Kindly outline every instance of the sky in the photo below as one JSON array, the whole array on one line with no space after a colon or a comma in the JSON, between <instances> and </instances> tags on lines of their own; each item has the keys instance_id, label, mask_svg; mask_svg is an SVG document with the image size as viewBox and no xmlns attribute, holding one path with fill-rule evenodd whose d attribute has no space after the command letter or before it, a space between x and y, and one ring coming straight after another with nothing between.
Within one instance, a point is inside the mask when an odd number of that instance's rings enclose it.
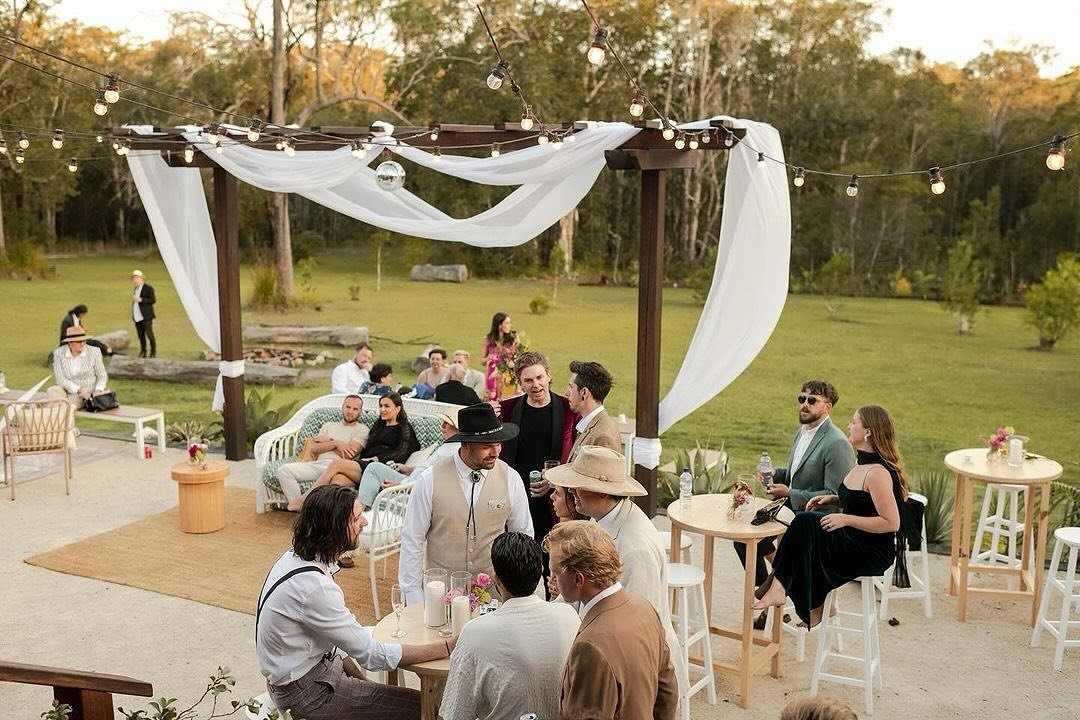
<instances>
[{"instance_id":1,"label":"sky","mask_svg":"<svg viewBox=\"0 0 1080 720\"><path fill-rule=\"evenodd\" d=\"M1015 49L1033 44L1050 46L1058 55L1040 71L1044 77L1055 77L1080 64L1080 43L1069 43L1072 28L1080 27L1080 0L884 0L880 0L882 32L869 39L868 48L873 54L884 54L897 47L921 48L930 60L963 64L987 48L987 40L1000 49ZM143 0L62 0L54 12L64 19L76 19L85 24L118 27L121 23L126 30L146 40L165 38L168 32L168 11L179 10L204 12L226 21L239 21L243 5L240 0L164 0L150 4ZM885 17L884 8L892 9L891 16ZM269 6L269 0L263 0L263 6Z\"/></svg>"}]
</instances>

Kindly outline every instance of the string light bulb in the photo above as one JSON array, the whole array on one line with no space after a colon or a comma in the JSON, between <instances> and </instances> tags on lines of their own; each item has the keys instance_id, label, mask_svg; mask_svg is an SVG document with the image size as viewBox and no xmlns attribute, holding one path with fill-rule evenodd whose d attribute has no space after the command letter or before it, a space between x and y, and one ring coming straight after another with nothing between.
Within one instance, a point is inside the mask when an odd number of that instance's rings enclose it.
<instances>
[{"instance_id":1,"label":"string light bulb","mask_svg":"<svg viewBox=\"0 0 1080 720\"><path fill-rule=\"evenodd\" d=\"M946 188L942 173L939 167L936 166L929 169L930 187L931 192L935 195L940 195L944 193Z\"/></svg>"},{"instance_id":2,"label":"string light bulb","mask_svg":"<svg viewBox=\"0 0 1080 720\"><path fill-rule=\"evenodd\" d=\"M857 196L859 192L859 179L857 174L853 174L846 188L846 193L848 196L853 198Z\"/></svg>"},{"instance_id":3,"label":"string light bulb","mask_svg":"<svg viewBox=\"0 0 1080 720\"><path fill-rule=\"evenodd\" d=\"M500 157L501 153L501 147L500 143L495 142L492 146L490 152L490 157L495 158Z\"/></svg>"},{"instance_id":4,"label":"string light bulb","mask_svg":"<svg viewBox=\"0 0 1080 720\"><path fill-rule=\"evenodd\" d=\"M805 171L803 167L796 167L794 171L793 185L796 187L803 187L805 183Z\"/></svg>"},{"instance_id":5,"label":"string light bulb","mask_svg":"<svg viewBox=\"0 0 1080 720\"><path fill-rule=\"evenodd\" d=\"M6 140L0 137L0 155L7 155L8 151Z\"/></svg>"},{"instance_id":6,"label":"string light bulb","mask_svg":"<svg viewBox=\"0 0 1080 720\"><path fill-rule=\"evenodd\" d=\"M63 148L65 138L64 133L61 129L56 129L52 138L51 143L53 148L58 150Z\"/></svg>"},{"instance_id":7,"label":"string light bulb","mask_svg":"<svg viewBox=\"0 0 1080 720\"><path fill-rule=\"evenodd\" d=\"M72 157L68 160L67 168L69 172L74 173L78 170L78 158Z\"/></svg>"},{"instance_id":8,"label":"string light bulb","mask_svg":"<svg viewBox=\"0 0 1080 720\"><path fill-rule=\"evenodd\" d=\"M711 141L711 137L712 133L711 130L706 130L701 137L701 142L704 144L709 144Z\"/></svg>"},{"instance_id":9,"label":"string light bulb","mask_svg":"<svg viewBox=\"0 0 1080 720\"><path fill-rule=\"evenodd\" d=\"M1053 171L1059 171L1063 169L1065 165L1065 153L1064 146L1065 138L1061 135L1054 135L1045 163L1047 168Z\"/></svg>"},{"instance_id":10,"label":"string light bulb","mask_svg":"<svg viewBox=\"0 0 1080 720\"><path fill-rule=\"evenodd\" d=\"M130 154L131 148L131 144L130 140L124 139L121 144L120 153L121 155L126 156Z\"/></svg>"},{"instance_id":11,"label":"string light bulb","mask_svg":"<svg viewBox=\"0 0 1080 720\"><path fill-rule=\"evenodd\" d=\"M280 135L276 137L275 145L275 149L279 151L283 150L284 146L284 138Z\"/></svg>"},{"instance_id":12,"label":"string light bulb","mask_svg":"<svg viewBox=\"0 0 1080 720\"><path fill-rule=\"evenodd\" d=\"M505 61L500 59L496 65L492 69L486 81L487 87L495 92L500 89L506 76L509 65Z\"/></svg>"},{"instance_id":13,"label":"string light bulb","mask_svg":"<svg viewBox=\"0 0 1080 720\"><path fill-rule=\"evenodd\" d=\"M113 151L119 153L120 148L122 143L119 138L114 137L111 143L111 147Z\"/></svg>"},{"instance_id":14,"label":"string light bulb","mask_svg":"<svg viewBox=\"0 0 1080 720\"><path fill-rule=\"evenodd\" d=\"M552 141L552 147L556 150L561 149L563 144L563 137L557 134L553 134Z\"/></svg>"},{"instance_id":15,"label":"string light bulb","mask_svg":"<svg viewBox=\"0 0 1080 720\"><path fill-rule=\"evenodd\" d=\"M16 163L21 164L25 163L25 156L24 152L22 148L17 148L15 151L15 157Z\"/></svg>"},{"instance_id":16,"label":"string light bulb","mask_svg":"<svg viewBox=\"0 0 1080 720\"><path fill-rule=\"evenodd\" d=\"M441 150L439 146L435 146L433 150L432 157L433 162L437 163L441 161L442 157Z\"/></svg>"},{"instance_id":17,"label":"string light bulb","mask_svg":"<svg viewBox=\"0 0 1080 720\"><path fill-rule=\"evenodd\" d=\"M216 146L220 140L220 137L217 132L217 127L214 123L204 127L202 133L206 141Z\"/></svg>"},{"instance_id":18,"label":"string light bulb","mask_svg":"<svg viewBox=\"0 0 1080 720\"><path fill-rule=\"evenodd\" d=\"M694 135L689 138L688 145L689 149L694 150L699 149L699 141L697 136Z\"/></svg>"},{"instance_id":19,"label":"string light bulb","mask_svg":"<svg viewBox=\"0 0 1080 720\"><path fill-rule=\"evenodd\" d=\"M247 131L247 139L251 142L256 142L260 139L262 130L262 123L257 118L253 118L252 122Z\"/></svg>"},{"instance_id":20,"label":"string light bulb","mask_svg":"<svg viewBox=\"0 0 1080 720\"><path fill-rule=\"evenodd\" d=\"M733 147L735 141L735 137L733 133L729 130L725 129L726 131L724 141L724 145L727 149Z\"/></svg>"},{"instance_id":21,"label":"string light bulb","mask_svg":"<svg viewBox=\"0 0 1080 720\"><path fill-rule=\"evenodd\" d=\"M183 158L185 163L191 164L194 159L194 148L192 144L189 143L185 145L183 152Z\"/></svg>"},{"instance_id":22,"label":"string light bulb","mask_svg":"<svg viewBox=\"0 0 1080 720\"><path fill-rule=\"evenodd\" d=\"M642 90L639 87L636 91L629 105L629 112L632 117L639 118L643 115L644 111L646 98Z\"/></svg>"},{"instance_id":23,"label":"string light bulb","mask_svg":"<svg viewBox=\"0 0 1080 720\"><path fill-rule=\"evenodd\" d=\"M430 133L430 140L433 142L437 142L439 138L440 132L440 127L433 127Z\"/></svg>"},{"instance_id":24,"label":"string light bulb","mask_svg":"<svg viewBox=\"0 0 1080 720\"><path fill-rule=\"evenodd\" d=\"M547 145L550 139L547 132L541 132L537 138L537 143L540 145Z\"/></svg>"},{"instance_id":25,"label":"string light bulb","mask_svg":"<svg viewBox=\"0 0 1080 720\"><path fill-rule=\"evenodd\" d=\"M118 77L114 74L109 74L107 77L106 87L103 92L103 99L109 104L115 104L120 98Z\"/></svg>"},{"instance_id":26,"label":"string light bulb","mask_svg":"<svg viewBox=\"0 0 1080 720\"><path fill-rule=\"evenodd\" d=\"M30 142L24 131L19 130L18 135L18 144L21 149L26 149L30 146Z\"/></svg>"},{"instance_id":27,"label":"string light bulb","mask_svg":"<svg viewBox=\"0 0 1080 720\"><path fill-rule=\"evenodd\" d=\"M295 141L291 138L285 138L282 148L286 156L290 157L294 156L296 151L295 146Z\"/></svg>"},{"instance_id":28,"label":"string light bulb","mask_svg":"<svg viewBox=\"0 0 1080 720\"><path fill-rule=\"evenodd\" d=\"M670 125L666 125L662 131L662 135L663 139L670 141L675 138L675 131L674 127Z\"/></svg>"},{"instance_id":29,"label":"string light bulb","mask_svg":"<svg viewBox=\"0 0 1080 720\"><path fill-rule=\"evenodd\" d=\"M104 141L104 136L98 133L95 137L95 141L100 144Z\"/></svg>"},{"instance_id":30,"label":"string light bulb","mask_svg":"<svg viewBox=\"0 0 1080 720\"><path fill-rule=\"evenodd\" d=\"M565 141L569 143L576 143L576 135L572 129L565 135Z\"/></svg>"},{"instance_id":31,"label":"string light bulb","mask_svg":"<svg viewBox=\"0 0 1080 720\"><path fill-rule=\"evenodd\" d=\"M521 130L527 131L532 129L534 125L534 121L532 115L531 106L526 105L523 111L520 123Z\"/></svg>"},{"instance_id":32,"label":"string light bulb","mask_svg":"<svg viewBox=\"0 0 1080 720\"><path fill-rule=\"evenodd\" d=\"M107 114L109 107L109 105L104 96L104 91L99 91L93 107L93 112L98 116L103 116Z\"/></svg>"},{"instance_id":33,"label":"string light bulb","mask_svg":"<svg viewBox=\"0 0 1080 720\"><path fill-rule=\"evenodd\" d=\"M366 153L372 150L374 146L371 136L367 136L361 140L361 146Z\"/></svg>"},{"instance_id":34,"label":"string light bulb","mask_svg":"<svg viewBox=\"0 0 1080 720\"><path fill-rule=\"evenodd\" d=\"M675 149L680 150L684 149L686 146L686 137L684 133L680 133L674 142Z\"/></svg>"},{"instance_id":35,"label":"string light bulb","mask_svg":"<svg viewBox=\"0 0 1080 720\"><path fill-rule=\"evenodd\" d=\"M222 144L218 144L215 148L215 152L220 155L221 154L223 154L224 150L224 145Z\"/></svg>"},{"instance_id":36,"label":"string light bulb","mask_svg":"<svg viewBox=\"0 0 1080 720\"><path fill-rule=\"evenodd\" d=\"M606 58L607 46L607 32L604 28L597 27L594 37L587 52L587 58L589 63L595 66L601 66Z\"/></svg>"},{"instance_id":37,"label":"string light bulb","mask_svg":"<svg viewBox=\"0 0 1080 720\"><path fill-rule=\"evenodd\" d=\"M353 157L358 159L362 159L365 157L366 153L360 141L355 139L350 142L350 152Z\"/></svg>"}]
</instances>

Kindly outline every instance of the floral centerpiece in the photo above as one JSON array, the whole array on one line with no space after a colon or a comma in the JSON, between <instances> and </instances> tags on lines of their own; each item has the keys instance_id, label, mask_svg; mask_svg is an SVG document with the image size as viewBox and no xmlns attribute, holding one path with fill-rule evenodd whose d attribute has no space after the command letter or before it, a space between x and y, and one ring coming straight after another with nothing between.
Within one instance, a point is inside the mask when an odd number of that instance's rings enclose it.
<instances>
[{"instance_id":1,"label":"floral centerpiece","mask_svg":"<svg viewBox=\"0 0 1080 720\"><path fill-rule=\"evenodd\" d=\"M476 577L470 584L468 595L471 613L476 613L478 609L488 606L492 603L493 599L491 593L492 579L488 574L481 572ZM453 588L444 595L444 603L449 606L455 598L463 593L458 589Z\"/></svg>"},{"instance_id":2,"label":"floral centerpiece","mask_svg":"<svg viewBox=\"0 0 1080 720\"><path fill-rule=\"evenodd\" d=\"M739 513L750 508L754 494L751 485L742 480L736 480L732 486L731 491L732 500L728 515L730 519L735 519Z\"/></svg>"},{"instance_id":3,"label":"floral centerpiece","mask_svg":"<svg viewBox=\"0 0 1080 720\"><path fill-rule=\"evenodd\" d=\"M189 463L195 465L204 470L207 468L206 453L207 455L208 445L204 443L193 443L188 447Z\"/></svg>"},{"instance_id":4,"label":"floral centerpiece","mask_svg":"<svg viewBox=\"0 0 1080 720\"><path fill-rule=\"evenodd\" d=\"M508 397L516 393L516 384L515 365L519 356L529 350L529 344L523 333L515 333L510 341L501 343L494 347L493 351L496 357L495 367L497 374L500 389L506 389L499 393L501 397Z\"/></svg>"},{"instance_id":5,"label":"floral centerpiece","mask_svg":"<svg viewBox=\"0 0 1080 720\"><path fill-rule=\"evenodd\" d=\"M1000 426L989 436L980 436L980 440L984 441L988 448L987 460L994 461L1006 455L1009 437L1015 434L1015 429L1011 426Z\"/></svg>"}]
</instances>

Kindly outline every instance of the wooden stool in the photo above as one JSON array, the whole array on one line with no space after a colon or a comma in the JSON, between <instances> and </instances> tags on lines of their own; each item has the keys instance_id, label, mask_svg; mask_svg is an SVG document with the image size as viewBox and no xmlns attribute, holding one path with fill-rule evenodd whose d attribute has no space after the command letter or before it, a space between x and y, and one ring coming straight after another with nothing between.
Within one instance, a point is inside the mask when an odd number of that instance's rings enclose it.
<instances>
[{"instance_id":1,"label":"wooden stool","mask_svg":"<svg viewBox=\"0 0 1080 720\"><path fill-rule=\"evenodd\" d=\"M691 683L680 697L680 707L683 720L690 720L690 698L704 687L710 705L716 705L716 698L709 625L705 612L704 571L691 565L679 563L669 563L667 567L668 589L674 591L675 601L672 607L672 619L676 624L677 633L688 670L702 673L702 677ZM703 661L700 665L690 661L690 647L699 641L703 649Z\"/></svg>"},{"instance_id":2,"label":"wooden stool","mask_svg":"<svg viewBox=\"0 0 1080 720\"><path fill-rule=\"evenodd\" d=\"M693 539L687 534L680 533L680 559L682 563L690 564L690 555L693 544ZM670 553L671 539L671 533L667 531L658 531L664 549Z\"/></svg>"},{"instance_id":3,"label":"wooden stool","mask_svg":"<svg viewBox=\"0 0 1080 720\"><path fill-rule=\"evenodd\" d=\"M878 620L875 604L874 577L865 576L856 579L861 585L861 603L860 612L846 612L838 610L832 617L828 611L840 587L830 592L824 603L821 630L811 682L811 694L816 696L820 681L829 681L863 688L866 713L872 716L874 688L881 690L883 685L881 671ZM862 638L862 657L855 657L832 651L832 640L843 633L858 635ZM826 671L831 658L862 664L862 677L847 676ZM844 619L858 619L859 625L843 625Z\"/></svg>"},{"instance_id":4,"label":"wooden stool","mask_svg":"<svg viewBox=\"0 0 1080 720\"><path fill-rule=\"evenodd\" d=\"M1024 528L1024 523L1018 520L1019 495L1027 489L1025 485L999 484L987 484L970 558L974 562L983 562L991 564L1001 563L1009 567L1020 567L1020 559L1017 549L1017 539ZM1007 553L999 552L1001 537L1008 538ZM987 550L982 549L984 537L986 533L990 533L990 543ZM1016 577L1009 577L1010 590L1016 587ZM994 501L994 513L990 514L991 501Z\"/></svg>"},{"instance_id":5,"label":"wooden stool","mask_svg":"<svg viewBox=\"0 0 1080 720\"><path fill-rule=\"evenodd\" d=\"M1080 647L1080 638L1068 641L1067 637L1069 628L1080 628L1080 620L1069 620L1073 604L1080 603L1080 579L1076 577L1078 556L1080 549L1080 527L1059 528L1055 532L1055 545L1031 641L1032 647L1037 646L1043 627L1057 640L1054 661L1054 669L1060 671L1062 666L1064 647ZM1047 613L1051 588L1062 592L1060 615L1058 620L1047 620ZM1069 558L1064 574L1060 579L1057 574L1064 546L1069 547Z\"/></svg>"},{"instance_id":6,"label":"wooden stool","mask_svg":"<svg viewBox=\"0 0 1080 720\"><path fill-rule=\"evenodd\" d=\"M921 534L921 551L906 550L906 558L912 587L905 589L892 587L892 571L887 571L883 577L874 579L875 587L881 592L880 619L887 619L889 599L923 599L924 613L927 618L932 618L932 605L930 588L929 553L928 555L925 519L924 513ZM910 493L908 497L920 503L926 508L928 500L925 496L915 493ZM919 558L919 574L912 572L912 560Z\"/></svg>"}]
</instances>

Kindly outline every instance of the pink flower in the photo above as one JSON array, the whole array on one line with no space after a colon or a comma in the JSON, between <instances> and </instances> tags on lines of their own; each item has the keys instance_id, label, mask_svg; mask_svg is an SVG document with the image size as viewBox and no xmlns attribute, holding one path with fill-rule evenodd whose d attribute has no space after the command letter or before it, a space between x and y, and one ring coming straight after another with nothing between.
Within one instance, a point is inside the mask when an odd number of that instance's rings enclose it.
<instances>
[{"instance_id":1,"label":"pink flower","mask_svg":"<svg viewBox=\"0 0 1080 720\"><path fill-rule=\"evenodd\" d=\"M490 584L491 580L490 576L487 574L482 572L477 575L476 584L482 587L486 587Z\"/></svg>"}]
</instances>

